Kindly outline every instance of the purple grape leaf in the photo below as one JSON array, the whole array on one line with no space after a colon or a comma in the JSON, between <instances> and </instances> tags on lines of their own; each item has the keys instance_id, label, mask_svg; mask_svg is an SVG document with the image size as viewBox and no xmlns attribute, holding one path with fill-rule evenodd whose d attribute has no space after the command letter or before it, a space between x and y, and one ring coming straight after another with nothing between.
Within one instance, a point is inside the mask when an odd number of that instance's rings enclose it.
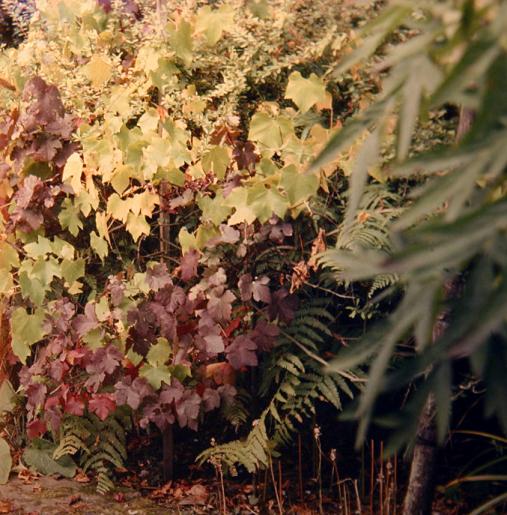
<instances>
[{"instance_id":1,"label":"purple grape leaf","mask_svg":"<svg viewBox=\"0 0 507 515\"><path fill-rule=\"evenodd\" d=\"M199 253L195 249L191 249L182 256L180 265L181 271L181 276L182 280L187 281L197 276L197 269L199 261Z\"/></svg>"},{"instance_id":2,"label":"purple grape leaf","mask_svg":"<svg viewBox=\"0 0 507 515\"><path fill-rule=\"evenodd\" d=\"M83 401L75 395L70 394L67 398L64 408L65 413L77 416L83 416L85 408L85 405Z\"/></svg>"},{"instance_id":3,"label":"purple grape leaf","mask_svg":"<svg viewBox=\"0 0 507 515\"><path fill-rule=\"evenodd\" d=\"M33 412L37 407L43 406L46 398L47 390L47 386L42 383L31 383L26 389L27 400L29 411Z\"/></svg>"},{"instance_id":4,"label":"purple grape leaf","mask_svg":"<svg viewBox=\"0 0 507 515\"><path fill-rule=\"evenodd\" d=\"M208 313L217 321L226 320L230 320L232 312L232 303L236 298L233 293L229 290L222 291L223 287L213 288L210 294L207 306Z\"/></svg>"},{"instance_id":5,"label":"purple grape leaf","mask_svg":"<svg viewBox=\"0 0 507 515\"><path fill-rule=\"evenodd\" d=\"M176 412L178 423L182 428L187 426L193 430L197 430L199 413L201 402L201 398L195 391L191 391L186 389L181 399L176 404Z\"/></svg>"},{"instance_id":6,"label":"purple grape leaf","mask_svg":"<svg viewBox=\"0 0 507 515\"><path fill-rule=\"evenodd\" d=\"M26 425L26 430L28 438L32 439L42 437L47 431L47 426L45 422L39 419L35 419L31 421Z\"/></svg>"},{"instance_id":7,"label":"purple grape leaf","mask_svg":"<svg viewBox=\"0 0 507 515\"><path fill-rule=\"evenodd\" d=\"M20 119L20 121L26 131L35 131L38 127L43 126L55 121L56 119L64 117L65 113L61 98L57 88L53 85L49 85L41 78L36 76L26 81L22 94L24 102L29 102L29 106Z\"/></svg>"},{"instance_id":8,"label":"purple grape leaf","mask_svg":"<svg viewBox=\"0 0 507 515\"><path fill-rule=\"evenodd\" d=\"M207 412L217 408L220 406L221 398L219 393L217 389L210 388L206 388L202 395L202 401L204 406L204 410Z\"/></svg>"},{"instance_id":9,"label":"purple grape leaf","mask_svg":"<svg viewBox=\"0 0 507 515\"><path fill-rule=\"evenodd\" d=\"M253 290L252 285L253 280L251 274L247 273L240 276L238 283L238 287L240 292L240 297L242 301L249 301L252 297Z\"/></svg>"},{"instance_id":10,"label":"purple grape leaf","mask_svg":"<svg viewBox=\"0 0 507 515\"><path fill-rule=\"evenodd\" d=\"M262 319L257 322L257 323L250 335L250 338L256 343L259 350L264 352L272 349L275 344L280 332L277 326L266 321Z\"/></svg>"},{"instance_id":11,"label":"purple grape leaf","mask_svg":"<svg viewBox=\"0 0 507 515\"><path fill-rule=\"evenodd\" d=\"M115 398L114 394L110 393L98 393L93 395L88 404L88 408L91 413L95 413L103 422L116 408Z\"/></svg>"},{"instance_id":12,"label":"purple grape leaf","mask_svg":"<svg viewBox=\"0 0 507 515\"><path fill-rule=\"evenodd\" d=\"M257 366L258 362L257 355L256 356L257 345L249 336L243 335L238 335L227 348L226 351L227 358L232 367L236 369L240 369L246 366Z\"/></svg>"},{"instance_id":13,"label":"purple grape leaf","mask_svg":"<svg viewBox=\"0 0 507 515\"><path fill-rule=\"evenodd\" d=\"M229 384L226 383L226 384L219 386L217 390L220 395L221 399L224 404L229 405L233 403L235 398L237 394L237 390L236 389L233 385Z\"/></svg>"},{"instance_id":14,"label":"purple grape leaf","mask_svg":"<svg viewBox=\"0 0 507 515\"><path fill-rule=\"evenodd\" d=\"M252 293L254 300L258 302L262 301L268 304L271 302L271 293L268 285L270 281L269 277L265 276L260 277L262 278L257 279L252 282Z\"/></svg>"},{"instance_id":15,"label":"purple grape leaf","mask_svg":"<svg viewBox=\"0 0 507 515\"><path fill-rule=\"evenodd\" d=\"M125 285L119 277L111 275L108 279L108 284L107 288L109 292L112 304L116 307L120 305L124 298L125 292Z\"/></svg>"},{"instance_id":16,"label":"purple grape leaf","mask_svg":"<svg viewBox=\"0 0 507 515\"><path fill-rule=\"evenodd\" d=\"M148 285L153 291L157 291L164 287L172 285L172 280L165 263L158 263L147 269L146 276L146 281Z\"/></svg>"},{"instance_id":17,"label":"purple grape leaf","mask_svg":"<svg viewBox=\"0 0 507 515\"><path fill-rule=\"evenodd\" d=\"M149 424L149 422L152 422L162 431L175 422L174 410L172 406L173 405L156 403L151 403L144 408L142 417L140 421L140 426L145 429Z\"/></svg>"},{"instance_id":18,"label":"purple grape leaf","mask_svg":"<svg viewBox=\"0 0 507 515\"><path fill-rule=\"evenodd\" d=\"M233 156L238 166L238 170L249 170L260 160L260 156L255 153L255 145L250 141L243 142L238 141L235 146L233 150Z\"/></svg>"},{"instance_id":19,"label":"purple grape leaf","mask_svg":"<svg viewBox=\"0 0 507 515\"><path fill-rule=\"evenodd\" d=\"M69 367L66 363L58 359L54 361L50 364L50 369L49 374L54 381L60 382L67 371L68 371Z\"/></svg>"},{"instance_id":20,"label":"purple grape leaf","mask_svg":"<svg viewBox=\"0 0 507 515\"><path fill-rule=\"evenodd\" d=\"M61 396L57 394L51 397L47 398L44 407L44 417L46 421L49 425L53 431L57 432L59 430L62 416L60 409Z\"/></svg>"},{"instance_id":21,"label":"purple grape leaf","mask_svg":"<svg viewBox=\"0 0 507 515\"><path fill-rule=\"evenodd\" d=\"M224 351L225 348L223 338L219 335L211 335L206 336L202 339L205 341L205 350L209 357L214 356Z\"/></svg>"},{"instance_id":22,"label":"purple grape leaf","mask_svg":"<svg viewBox=\"0 0 507 515\"><path fill-rule=\"evenodd\" d=\"M179 401L183 398L184 389L183 385L177 380L172 380L170 385L165 385L160 393L159 397L161 404L171 404Z\"/></svg>"},{"instance_id":23,"label":"purple grape leaf","mask_svg":"<svg viewBox=\"0 0 507 515\"><path fill-rule=\"evenodd\" d=\"M221 337L222 331L220 325L215 322L207 311L204 311L201 315L198 326L198 334L196 341L200 349L209 355L208 357L216 356L218 354L224 351L224 342L222 336Z\"/></svg>"},{"instance_id":24,"label":"purple grape leaf","mask_svg":"<svg viewBox=\"0 0 507 515\"><path fill-rule=\"evenodd\" d=\"M271 302L268 307L268 312L271 320L275 320L276 318L285 323L290 323L293 319L295 315L295 311L297 310L299 303L297 296L293 294L289 294L289 291L285 288L281 288L272 294L271 298Z\"/></svg>"},{"instance_id":25,"label":"purple grape leaf","mask_svg":"<svg viewBox=\"0 0 507 515\"><path fill-rule=\"evenodd\" d=\"M102 373L111 374L115 371L123 358L122 352L113 344L111 344L106 347L95 350L87 360L86 364L86 371L90 374Z\"/></svg>"},{"instance_id":26,"label":"purple grape leaf","mask_svg":"<svg viewBox=\"0 0 507 515\"><path fill-rule=\"evenodd\" d=\"M95 304L91 302L88 302L85 307L84 314L78 315L73 322L73 326L76 331L81 337L85 335L91 331L99 327L99 321L98 321L95 309Z\"/></svg>"},{"instance_id":27,"label":"purple grape leaf","mask_svg":"<svg viewBox=\"0 0 507 515\"><path fill-rule=\"evenodd\" d=\"M84 386L86 389L92 392L96 392L100 387L104 381L105 379L105 373L97 373L92 375L85 381Z\"/></svg>"},{"instance_id":28,"label":"purple grape leaf","mask_svg":"<svg viewBox=\"0 0 507 515\"><path fill-rule=\"evenodd\" d=\"M133 380L130 376L123 378L123 381L115 383L116 397L116 403L119 405L129 405L133 410L137 410L145 398L155 395L153 390L145 379L138 377Z\"/></svg>"},{"instance_id":29,"label":"purple grape leaf","mask_svg":"<svg viewBox=\"0 0 507 515\"><path fill-rule=\"evenodd\" d=\"M234 244L239 240L240 236L240 232L236 229L232 227L225 224L221 224L220 227L221 236L221 240L223 243Z\"/></svg>"}]
</instances>

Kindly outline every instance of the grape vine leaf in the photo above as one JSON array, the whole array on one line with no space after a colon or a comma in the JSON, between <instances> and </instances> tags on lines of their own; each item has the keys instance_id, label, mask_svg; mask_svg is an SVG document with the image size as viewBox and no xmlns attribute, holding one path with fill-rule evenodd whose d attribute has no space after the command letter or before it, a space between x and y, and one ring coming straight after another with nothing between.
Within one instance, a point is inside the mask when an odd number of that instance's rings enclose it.
<instances>
[{"instance_id":1,"label":"grape vine leaf","mask_svg":"<svg viewBox=\"0 0 507 515\"><path fill-rule=\"evenodd\" d=\"M248 335L238 335L226 349L227 359L234 369L240 369L246 366L255 366L259 363L256 355L257 345Z\"/></svg>"},{"instance_id":2,"label":"grape vine leaf","mask_svg":"<svg viewBox=\"0 0 507 515\"><path fill-rule=\"evenodd\" d=\"M114 394L110 393L95 393L90 400L88 404L88 408L90 412L95 413L103 422L116 408L116 404Z\"/></svg>"},{"instance_id":3,"label":"grape vine leaf","mask_svg":"<svg viewBox=\"0 0 507 515\"><path fill-rule=\"evenodd\" d=\"M34 344L43 339L47 335L48 331L44 323L45 319L45 312L41 309L37 309L33 314L29 314L23 307L18 307L13 312L10 319L12 342L12 350L24 365L30 353L30 347Z\"/></svg>"},{"instance_id":4,"label":"grape vine leaf","mask_svg":"<svg viewBox=\"0 0 507 515\"><path fill-rule=\"evenodd\" d=\"M102 57L94 54L83 70L85 75L92 84L94 88L98 89L106 83L111 77L113 68L111 64L106 60Z\"/></svg>"},{"instance_id":5,"label":"grape vine leaf","mask_svg":"<svg viewBox=\"0 0 507 515\"><path fill-rule=\"evenodd\" d=\"M82 189L81 177L83 172L83 162L79 154L75 152L68 158L63 171L62 178L63 181L68 183L72 188L75 195L79 195Z\"/></svg>"},{"instance_id":6,"label":"grape vine leaf","mask_svg":"<svg viewBox=\"0 0 507 515\"><path fill-rule=\"evenodd\" d=\"M205 6L198 11L196 18L196 30L205 34L208 45L213 46L220 40L224 31L227 31L234 27L234 12L231 6L223 5L218 9L213 9L209 6Z\"/></svg>"},{"instance_id":7,"label":"grape vine leaf","mask_svg":"<svg viewBox=\"0 0 507 515\"><path fill-rule=\"evenodd\" d=\"M128 231L132 236L136 243L142 235L146 235L146 236L150 234L150 226L146 220L145 215L136 215L130 211L127 218L126 227Z\"/></svg>"},{"instance_id":8,"label":"grape vine leaf","mask_svg":"<svg viewBox=\"0 0 507 515\"><path fill-rule=\"evenodd\" d=\"M261 112L257 112L252 118L250 122L250 129L248 139L259 143L268 149L277 150L281 148L290 136L294 133L293 121L283 116L276 117L272 117L266 113Z\"/></svg>"},{"instance_id":9,"label":"grape vine leaf","mask_svg":"<svg viewBox=\"0 0 507 515\"><path fill-rule=\"evenodd\" d=\"M163 338L158 338L157 343L151 346L146 357L147 362L139 369L139 376L145 378L148 382L155 390L159 390L163 382L170 385L171 375L171 370L165 363L169 360L171 353L171 348L167 339Z\"/></svg>"},{"instance_id":10,"label":"grape vine leaf","mask_svg":"<svg viewBox=\"0 0 507 515\"><path fill-rule=\"evenodd\" d=\"M108 255L109 251L107 242L102 238L93 230L90 234L90 246L101 259L103 261L106 256Z\"/></svg>"},{"instance_id":11,"label":"grape vine leaf","mask_svg":"<svg viewBox=\"0 0 507 515\"><path fill-rule=\"evenodd\" d=\"M202 165L205 172L211 171L215 174L218 179L223 179L230 162L230 157L229 150L225 147L215 146L206 153L202 159Z\"/></svg>"},{"instance_id":12,"label":"grape vine leaf","mask_svg":"<svg viewBox=\"0 0 507 515\"><path fill-rule=\"evenodd\" d=\"M282 170L282 174L280 184L287 194L291 206L294 206L306 200L317 192L319 185L318 177L314 175L304 174L300 174L294 165L290 165Z\"/></svg>"},{"instance_id":13,"label":"grape vine leaf","mask_svg":"<svg viewBox=\"0 0 507 515\"><path fill-rule=\"evenodd\" d=\"M305 79L299 71L294 71L289 77L285 97L286 98L293 100L301 112L305 112L312 108L316 103L324 103L328 98L325 85L324 83L316 74L312 73L309 78Z\"/></svg>"},{"instance_id":14,"label":"grape vine leaf","mask_svg":"<svg viewBox=\"0 0 507 515\"><path fill-rule=\"evenodd\" d=\"M83 228L83 224L79 216L80 210L69 198L65 198L62 204L62 208L58 216L59 221L63 229L68 229L73 236L78 236L79 230Z\"/></svg>"}]
</instances>

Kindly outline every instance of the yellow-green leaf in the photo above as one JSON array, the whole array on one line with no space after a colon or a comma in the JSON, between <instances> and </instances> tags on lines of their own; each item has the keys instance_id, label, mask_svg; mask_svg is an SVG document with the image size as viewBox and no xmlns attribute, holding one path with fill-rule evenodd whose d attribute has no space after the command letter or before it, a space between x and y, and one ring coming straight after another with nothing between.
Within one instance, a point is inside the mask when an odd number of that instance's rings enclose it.
<instances>
[{"instance_id":1,"label":"yellow-green leaf","mask_svg":"<svg viewBox=\"0 0 507 515\"><path fill-rule=\"evenodd\" d=\"M318 177L314 175L300 174L294 165L290 165L282 170L282 175L280 184L286 192L291 206L294 206L307 199L316 193L319 185L319 181Z\"/></svg>"},{"instance_id":2,"label":"yellow-green leaf","mask_svg":"<svg viewBox=\"0 0 507 515\"><path fill-rule=\"evenodd\" d=\"M83 162L81 156L75 152L68 159L65 165L62 176L62 180L71 186L73 190L75 195L79 195L82 189L81 178L83 171Z\"/></svg>"},{"instance_id":3,"label":"yellow-green leaf","mask_svg":"<svg viewBox=\"0 0 507 515\"><path fill-rule=\"evenodd\" d=\"M132 236L135 242L143 235L149 235L150 231L150 227L146 220L145 216L141 214L136 215L132 212L128 214L126 225L127 230Z\"/></svg>"},{"instance_id":4,"label":"yellow-green leaf","mask_svg":"<svg viewBox=\"0 0 507 515\"><path fill-rule=\"evenodd\" d=\"M80 258L75 260L64 259L61 264L61 268L62 276L68 284L68 285L72 285L76 280L84 276L85 272L85 259Z\"/></svg>"},{"instance_id":5,"label":"yellow-green leaf","mask_svg":"<svg viewBox=\"0 0 507 515\"><path fill-rule=\"evenodd\" d=\"M296 71L290 74L286 91L285 98L291 99L298 107L300 111L305 112L318 103L324 103L328 99L325 84L316 74L312 73L308 79L303 78L300 72Z\"/></svg>"},{"instance_id":6,"label":"yellow-green leaf","mask_svg":"<svg viewBox=\"0 0 507 515\"><path fill-rule=\"evenodd\" d=\"M111 77L112 73L112 66L109 61L102 57L94 54L88 63L84 68L85 75L95 88L99 88L105 84Z\"/></svg>"},{"instance_id":7,"label":"yellow-green leaf","mask_svg":"<svg viewBox=\"0 0 507 515\"><path fill-rule=\"evenodd\" d=\"M107 256L109 251L107 242L102 238L98 236L96 232L92 231L90 234L90 243L91 247L95 252L101 259L103 261L106 256Z\"/></svg>"},{"instance_id":8,"label":"yellow-green leaf","mask_svg":"<svg viewBox=\"0 0 507 515\"><path fill-rule=\"evenodd\" d=\"M178 237L180 245L182 250L182 254L185 254L189 250L197 248L197 244L196 239L194 235L189 233L187 229L184 227L180 229Z\"/></svg>"},{"instance_id":9,"label":"yellow-green leaf","mask_svg":"<svg viewBox=\"0 0 507 515\"><path fill-rule=\"evenodd\" d=\"M206 153L202 160L202 164L203 168L206 172L210 171L214 172L217 178L223 179L228 166L230 162L230 152L228 148L219 146L215 146Z\"/></svg>"},{"instance_id":10,"label":"yellow-green leaf","mask_svg":"<svg viewBox=\"0 0 507 515\"><path fill-rule=\"evenodd\" d=\"M262 145L268 149L277 150L281 148L288 139L294 132L293 122L284 116L274 117L262 112L257 112L252 118L250 124L249 139Z\"/></svg>"},{"instance_id":11,"label":"yellow-green leaf","mask_svg":"<svg viewBox=\"0 0 507 515\"><path fill-rule=\"evenodd\" d=\"M234 12L231 6L223 5L218 9L213 9L209 6L205 6L198 11L196 18L196 30L204 33L208 44L212 46L216 44L222 36L223 32L231 29L234 25Z\"/></svg>"},{"instance_id":12,"label":"yellow-green leaf","mask_svg":"<svg viewBox=\"0 0 507 515\"><path fill-rule=\"evenodd\" d=\"M44 325L45 314L42 309L37 309L34 314L28 314L24 308L19 307L12 313L10 322L12 341L12 349L14 353L24 365L31 352L30 347L34 344L43 339L48 332Z\"/></svg>"}]
</instances>

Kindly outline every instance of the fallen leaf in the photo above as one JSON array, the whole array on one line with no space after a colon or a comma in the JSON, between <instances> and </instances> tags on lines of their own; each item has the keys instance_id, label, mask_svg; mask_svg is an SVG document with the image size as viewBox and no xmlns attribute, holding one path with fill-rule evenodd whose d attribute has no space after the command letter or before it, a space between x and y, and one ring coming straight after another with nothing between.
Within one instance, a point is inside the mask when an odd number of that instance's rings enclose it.
<instances>
[{"instance_id":1,"label":"fallen leaf","mask_svg":"<svg viewBox=\"0 0 507 515\"><path fill-rule=\"evenodd\" d=\"M76 504L77 503L81 500L81 495L79 494L73 494L75 495L71 495L68 500L68 504L71 506Z\"/></svg>"},{"instance_id":2,"label":"fallen leaf","mask_svg":"<svg viewBox=\"0 0 507 515\"><path fill-rule=\"evenodd\" d=\"M116 493L115 493L113 497L116 502L121 503L125 502L126 499L124 494L120 492Z\"/></svg>"},{"instance_id":3,"label":"fallen leaf","mask_svg":"<svg viewBox=\"0 0 507 515\"><path fill-rule=\"evenodd\" d=\"M2 514L11 513L11 512L13 509L12 503L9 501L1 501L0 499L0 514Z\"/></svg>"},{"instance_id":4,"label":"fallen leaf","mask_svg":"<svg viewBox=\"0 0 507 515\"><path fill-rule=\"evenodd\" d=\"M89 477L83 472L79 472L75 475L74 480L75 481L79 483L88 483L91 481Z\"/></svg>"}]
</instances>

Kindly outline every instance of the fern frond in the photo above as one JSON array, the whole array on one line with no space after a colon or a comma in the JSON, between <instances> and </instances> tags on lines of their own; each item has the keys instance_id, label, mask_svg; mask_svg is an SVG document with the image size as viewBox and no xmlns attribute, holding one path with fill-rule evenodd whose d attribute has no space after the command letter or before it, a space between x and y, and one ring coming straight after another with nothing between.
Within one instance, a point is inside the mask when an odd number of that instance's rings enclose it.
<instances>
[{"instance_id":1,"label":"fern frond","mask_svg":"<svg viewBox=\"0 0 507 515\"><path fill-rule=\"evenodd\" d=\"M61 427L59 444L54 453L54 458L58 459L65 455L80 455L80 464L85 472L94 471L97 482L96 491L104 495L115 488L110 473L112 468L123 468L127 457L126 440L126 428L130 428L130 419L112 415L103 421L93 414L87 414L82 416L69 416L63 422Z\"/></svg>"},{"instance_id":2,"label":"fern frond","mask_svg":"<svg viewBox=\"0 0 507 515\"><path fill-rule=\"evenodd\" d=\"M342 391L348 396L352 396L352 390L341 375L329 374L318 364L298 347L293 344L295 340L316 351L333 335L325 322L334 321L335 317L325 307L329 301L317 298L309 302L297 312L293 321L284 331L279 338L278 345L273 349L264 365L259 391L262 397L269 397L269 401L257 423L245 439L214 446L201 453L198 460L201 464L207 461L215 464L218 462L230 469L240 464L250 472L266 467L269 463L270 456L274 456L279 447L289 444L299 425L314 414L317 402L327 402L339 410L342 406L340 392Z\"/></svg>"}]
</instances>

